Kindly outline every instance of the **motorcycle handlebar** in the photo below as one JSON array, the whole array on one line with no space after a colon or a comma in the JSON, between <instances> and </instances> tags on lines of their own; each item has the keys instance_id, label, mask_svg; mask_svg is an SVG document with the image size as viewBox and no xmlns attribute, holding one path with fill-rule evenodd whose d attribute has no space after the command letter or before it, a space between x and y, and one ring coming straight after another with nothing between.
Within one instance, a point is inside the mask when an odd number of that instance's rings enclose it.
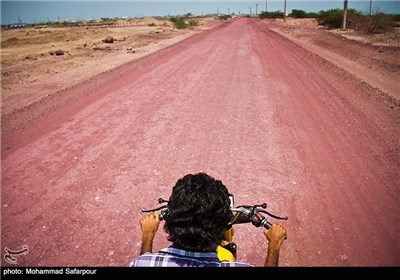
<instances>
[{"instance_id":1,"label":"motorcycle handlebar","mask_svg":"<svg viewBox=\"0 0 400 280\"><path fill-rule=\"evenodd\" d=\"M231 209L234 215L230 223L230 225L238 224L243 223L252 223L254 226L259 227L261 226L267 229L271 229L272 225L263 214L266 214L276 219L288 220L288 217L280 217L272 214L263 209L267 208L266 202L260 205L248 206L247 205L235 207L233 205L233 195L230 196L231 202ZM168 205L164 205L154 209L146 210L142 210L142 212L150 212L159 211L160 215L160 221L165 219L169 212ZM160 198L158 203L168 203L168 201ZM287 234L284 238L287 239Z\"/></svg>"},{"instance_id":2,"label":"motorcycle handlebar","mask_svg":"<svg viewBox=\"0 0 400 280\"><path fill-rule=\"evenodd\" d=\"M239 206L241 207L234 208L231 210L235 213L233 218L230 224L232 225L236 224L245 223L252 223L254 226L259 227L261 226L267 229L271 229L272 225L262 213L265 213L277 219L282 219L287 221L288 217L281 217L271 214L267 211L263 210L256 206ZM287 235L286 234L285 239L286 240L287 239ZM266 204L265 207L261 207L266 209Z\"/></svg>"}]
</instances>

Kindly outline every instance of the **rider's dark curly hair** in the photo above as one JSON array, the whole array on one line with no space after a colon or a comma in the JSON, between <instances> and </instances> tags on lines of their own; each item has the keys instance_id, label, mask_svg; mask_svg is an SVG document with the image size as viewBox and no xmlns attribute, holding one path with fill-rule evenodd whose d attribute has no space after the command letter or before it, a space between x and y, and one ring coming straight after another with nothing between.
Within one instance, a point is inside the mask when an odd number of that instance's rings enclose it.
<instances>
[{"instance_id":1,"label":"rider's dark curly hair","mask_svg":"<svg viewBox=\"0 0 400 280\"><path fill-rule=\"evenodd\" d=\"M178 180L173 188L168 204L169 213L165 219L164 229L169 234L168 240L172 242L173 246L184 250L202 252L211 252L216 250L224 236L224 232L227 228L228 224L232 217L232 213L230 209L230 203L228 190L220 180L216 180L210 176L204 173L189 174Z\"/></svg>"}]
</instances>

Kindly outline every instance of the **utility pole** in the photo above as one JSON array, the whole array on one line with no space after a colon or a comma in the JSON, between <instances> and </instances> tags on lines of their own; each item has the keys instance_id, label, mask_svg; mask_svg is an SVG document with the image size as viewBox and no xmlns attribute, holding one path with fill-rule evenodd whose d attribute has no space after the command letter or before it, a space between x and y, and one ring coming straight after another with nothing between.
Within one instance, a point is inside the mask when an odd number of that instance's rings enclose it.
<instances>
[{"instance_id":1,"label":"utility pole","mask_svg":"<svg viewBox=\"0 0 400 280\"><path fill-rule=\"evenodd\" d=\"M250 5L249 7L250 13L250 17L252 14L252 9Z\"/></svg>"},{"instance_id":2,"label":"utility pole","mask_svg":"<svg viewBox=\"0 0 400 280\"><path fill-rule=\"evenodd\" d=\"M342 28L345 29L346 29L347 25L347 12L348 0L344 0L344 5L343 20L343 24Z\"/></svg>"},{"instance_id":3,"label":"utility pole","mask_svg":"<svg viewBox=\"0 0 400 280\"><path fill-rule=\"evenodd\" d=\"M267 8L268 6L267 1L269 0L266 0L265 5L265 12L267 12Z\"/></svg>"},{"instance_id":4,"label":"utility pole","mask_svg":"<svg viewBox=\"0 0 400 280\"><path fill-rule=\"evenodd\" d=\"M228 8L228 16L230 13L230 8Z\"/></svg>"},{"instance_id":5,"label":"utility pole","mask_svg":"<svg viewBox=\"0 0 400 280\"><path fill-rule=\"evenodd\" d=\"M370 0L369 11L369 16L373 15L372 14L372 0Z\"/></svg>"},{"instance_id":6,"label":"utility pole","mask_svg":"<svg viewBox=\"0 0 400 280\"><path fill-rule=\"evenodd\" d=\"M258 4L255 4L256 8L256 18L258 15Z\"/></svg>"},{"instance_id":7,"label":"utility pole","mask_svg":"<svg viewBox=\"0 0 400 280\"><path fill-rule=\"evenodd\" d=\"M286 21L286 0L284 0L284 13L283 18L284 16L284 21Z\"/></svg>"}]
</instances>

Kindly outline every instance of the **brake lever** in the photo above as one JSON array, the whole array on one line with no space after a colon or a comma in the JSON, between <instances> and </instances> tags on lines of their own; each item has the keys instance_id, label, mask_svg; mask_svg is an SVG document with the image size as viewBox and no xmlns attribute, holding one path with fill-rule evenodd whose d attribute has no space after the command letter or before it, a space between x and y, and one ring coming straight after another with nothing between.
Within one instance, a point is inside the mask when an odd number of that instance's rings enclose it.
<instances>
[{"instance_id":1,"label":"brake lever","mask_svg":"<svg viewBox=\"0 0 400 280\"><path fill-rule=\"evenodd\" d=\"M141 211L145 213L158 211L162 209L167 208L167 205L162 205L164 206L161 206L157 208L147 210L143 209Z\"/></svg>"}]
</instances>

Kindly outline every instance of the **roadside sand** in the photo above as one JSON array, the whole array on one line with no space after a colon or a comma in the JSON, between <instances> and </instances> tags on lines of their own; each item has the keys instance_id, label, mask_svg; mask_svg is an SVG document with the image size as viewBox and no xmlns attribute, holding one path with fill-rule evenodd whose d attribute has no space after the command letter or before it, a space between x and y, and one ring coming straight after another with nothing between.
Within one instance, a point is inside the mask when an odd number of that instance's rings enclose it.
<instances>
[{"instance_id":1,"label":"roadside sand","mask_svg":"<svg viewBox=\"0 0 400 280\"><path fill-rule=\"evenodd\" d=\"M147 18L133 23L129 26L123 26L110 28L88 27L60 28L51 28L47 27L7 30L2 32L1 43L1 77L2 115L15 112L56 92L72 86L96 75L154 52L160 49L165 48L189 37L220 24L220 21L207 18L199 20L199 25L192 30L188 29L182 30L174 29L169 21ZM106 43L102 40L111 35L114 39L114 43ZM64 55L55 55L56 50L62 50ZM156 26L149 26L152 22Z\"/></svg>"}]
</instances>

